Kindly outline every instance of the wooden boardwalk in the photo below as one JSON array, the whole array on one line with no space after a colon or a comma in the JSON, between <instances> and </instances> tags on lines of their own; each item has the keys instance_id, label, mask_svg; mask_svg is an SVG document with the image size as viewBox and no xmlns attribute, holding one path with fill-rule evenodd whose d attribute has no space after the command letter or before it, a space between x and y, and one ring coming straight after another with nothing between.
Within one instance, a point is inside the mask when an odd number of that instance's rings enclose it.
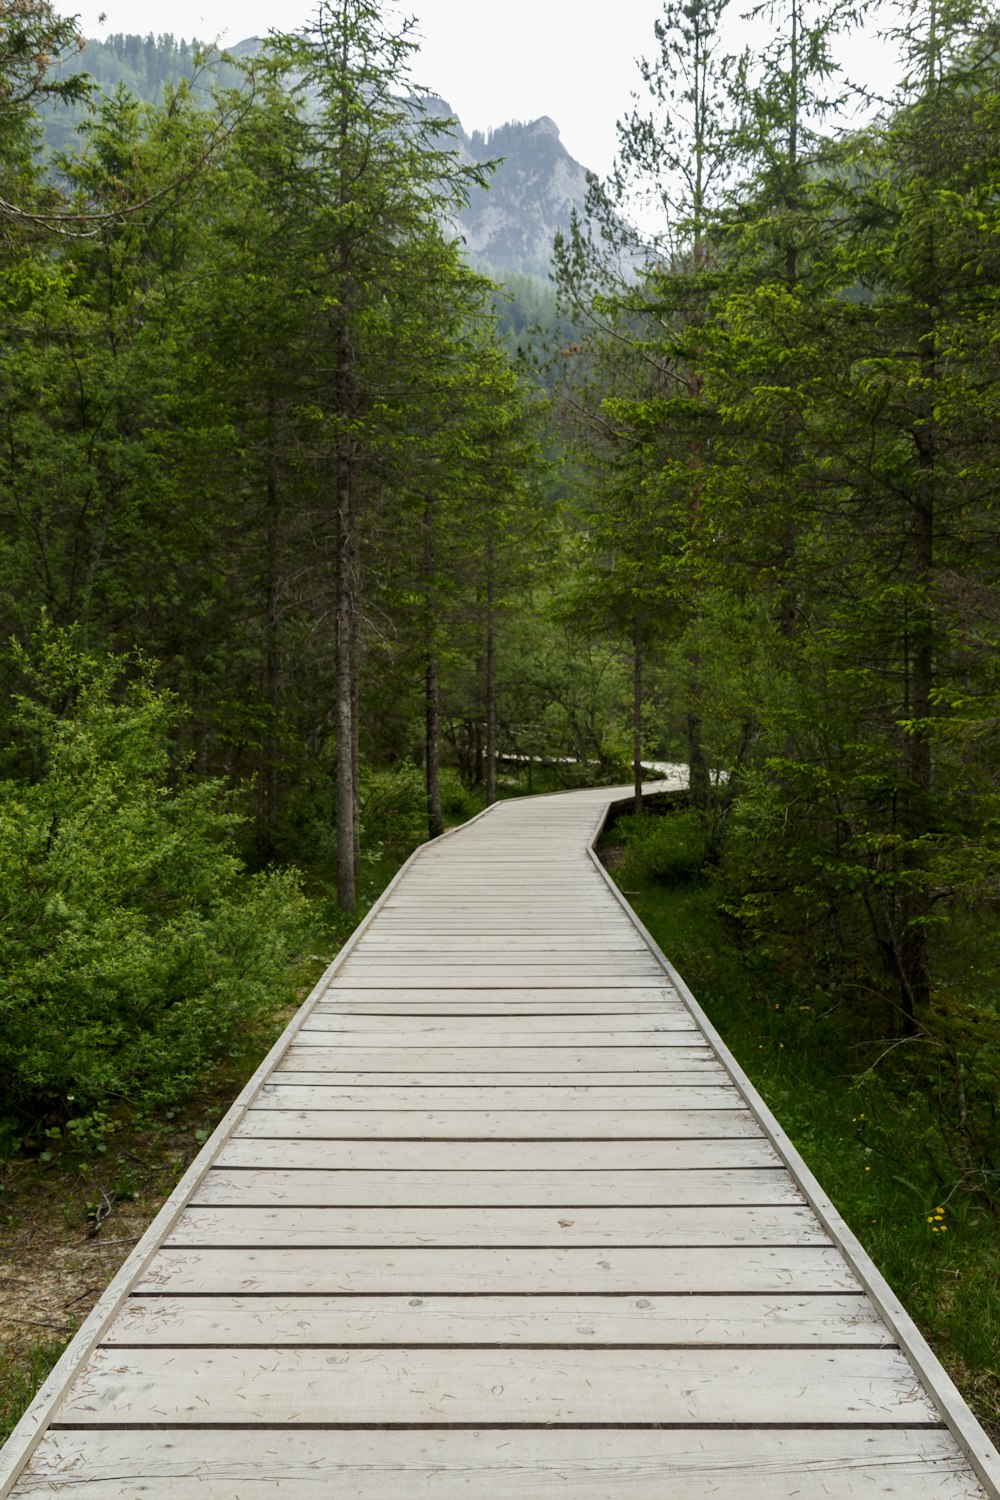
<instances>
[{"instance_id":1,"label":"wooden boardwalk","mask_svg":"<svg viewBox=\"0 0 1000 1500\"><path fill-rule=\"evenodd\" d=\"M235 1500L267 1495L293 1500L708 1500L840 1500L844 1497L963 1500L999 1495L997 1456L892 1295L864 1257L661 955L651 945L588 852L611 794L584 792L504 804L416 856L302 1009L100 1303L7 1447L0 1496L72 1495L83 1500Z\"/></svg>"}]
</instances>

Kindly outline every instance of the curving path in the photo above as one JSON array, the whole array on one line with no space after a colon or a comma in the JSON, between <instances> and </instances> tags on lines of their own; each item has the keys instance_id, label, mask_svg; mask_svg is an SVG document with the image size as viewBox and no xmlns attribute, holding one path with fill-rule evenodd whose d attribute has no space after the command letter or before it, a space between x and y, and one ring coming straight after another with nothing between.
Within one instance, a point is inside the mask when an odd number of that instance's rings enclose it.
<instances>
[{"instance_id":1,"label":"curving path","mask_svg":"<svg viewBox=\"0 0 1000 1500\"><path fill-rule=\"evenodd\" d=\"M72 1495L83 1500L230 1500L279 1495L287 1500L667 1500L821 1500L895 1495L910 1500L974 1500L1000 1496L998 1458L901 1308L841 1223L692 1000L587 852L614 793L591 791L507 803L418 852L314 992L85 1325L5 1451L4 1496Z\"/></svg>"}]
</instances>

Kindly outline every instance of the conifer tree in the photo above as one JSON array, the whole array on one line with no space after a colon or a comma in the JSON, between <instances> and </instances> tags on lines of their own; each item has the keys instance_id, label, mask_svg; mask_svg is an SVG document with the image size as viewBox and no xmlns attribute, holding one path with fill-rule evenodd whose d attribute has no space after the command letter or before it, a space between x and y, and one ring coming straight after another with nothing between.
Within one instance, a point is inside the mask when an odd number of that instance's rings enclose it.
<instances>
[{"instance_id":1,"label":"conifer tree","mask_svg":"<svg viewBox=\"0 0 1000 1500\"><path fill-rule=\"evenodd\" d=\"M310 100L303 141L313 183L310 228L312 253L323 290L317 301L312 397L317 414L317 455L325 472L334 529L336 663L335 716L337 786L338 896L346 910L355 906L358 857L362 479L377 440L378 387L372 373L377 340L386 335L378 305L413 264L403 252L407 242L438 234L437 216L462 200L466 182L480 177L478 170L461 168L441 137L443 125L402 100L413 43L406 30L396 35L386 28L379 7L368 0L348 0L338 7L324 2L301 34L272 39L271 58L299 100ZM408 284L407 295L419 306L422 289L417 280Z\"/></svg>"}]
</instances>

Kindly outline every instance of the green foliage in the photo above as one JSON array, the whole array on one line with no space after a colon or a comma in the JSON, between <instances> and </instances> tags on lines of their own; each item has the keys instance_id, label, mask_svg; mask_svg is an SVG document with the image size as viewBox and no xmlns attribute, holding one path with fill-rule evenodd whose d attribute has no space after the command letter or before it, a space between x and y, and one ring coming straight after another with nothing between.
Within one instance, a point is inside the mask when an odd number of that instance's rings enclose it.
<instances>
[{"instance_id":1,"label":"green foliage","mask_svg":"<svg viewBox=\"0 0 1000 1500\"><path fill-rule=\"evenodd\" d=\"M154 686L149 666L87 653L68 633L46 626L30 650L12 652L22 680L13 723L19 757L35 774L0 783L0 973L0 1062L7 1082L4 1107L28 1129L70 1121L76 1133L100 1126L100 1110L119 1104L148 1109L185 1097L209 1065L245 1048L249 1028L275 1011L289 996L289 963L303 935L304 907L293 872L247 876L232 847L240 819L220 783L193 779L171 761L170 736L178 711L170 696Z\"/></svg>"},{"instance_id":2,"label":"green foliage","mask_svg":"<svg viewBox=\"0 0 1000 1500\"><path fill-rule=\"evenodd\" d=\"M369 848L386 846L401 854L407 854L426 837L426 797L423 774L415 765L403 765L387 771L366 770L362 780L361 797L361 825L364 847Z\"/></svg>"},{"instance_id":3,"label":"green foliage","mask_svg":"<svg viewBox=\"0 0 1000 1500\"><path fill-rule=\"evenodd\" d=\"M615 840L620 840L625 856L619 871L624 886L652 884L672 886L699 879L708 855L704 817L694 809L672 806L663 812L646 812L641 816L629 815L618 820L615 826Z\"/></svg>"},{"instance_id":4,"label":"green foliage","mask_svg":"<svg viewBox=\"0 0 1000 1500\"><path fill-rule=\"evenodd\" d=\"M457 771L450 767L442 769L441 780L441 793L442 809L447 823L456 824L467 820L480 810L480 805L477 799L464 785Z\"/></svg>"},{"instance_id":5,"label":"green foliage","mask_svg":"<svg viewBox=\"0 0 1000 1500\"><path fill-rule=\"evenodd\" d=\"M997 395L994 305L1000 269L994 173L1000 83L996 17L976 3L914 8L904 30L909 72L891 111L838 141L820 127L829 104L833 35L853 18L849 8L785 0L768 9L775 32L766 47L722 68L715 50L719 6L665 7L647 77L665 128L635 116L622 131L620 161L598 224L636 173L667 200L659 170L669 166L687 212L669 217L670 254L625 283L581 231L559 260L562 292L591 315L570 398L589 420L583 459L590 486L575 592L577 621L619 626L630 611L658 662L636 730L655 718L687 732L692 802L712 821L708 849L722 865L726 905L770 957L853 993L858 1027L915 1036L925 1030L944 985L951 924L970 922L988 948L1000 857L993 711L997 697ZM726 767L728 781L712 788L709 767Z\"/></svg>"},{"instance_id":6,"label":"green foliage","mask_svg":"<svg viewBox=\"0 0 1000 1500\"><path fill-rule=\"evenodd\" d=\"M861 1025L850 995L766 952L720 906L714 871L704 866L700 877L662 881L659 869L690 869L692 839L688 813L616 822L611 842L627 854L617 876L636 911L681 973L836 1205L917 1320L982 1420L995 1424L1000 1410L995 1356L1000 1303L995 1251L998 1170L1000 1151L996 980L973 1001L949 999L936 1004L923 1036L889 1043L881 1030ZM645 843L656 855L649 875L632 859ZM967 928L962 943L975 945L975 933Z\"/></svg>"}]
</instances>

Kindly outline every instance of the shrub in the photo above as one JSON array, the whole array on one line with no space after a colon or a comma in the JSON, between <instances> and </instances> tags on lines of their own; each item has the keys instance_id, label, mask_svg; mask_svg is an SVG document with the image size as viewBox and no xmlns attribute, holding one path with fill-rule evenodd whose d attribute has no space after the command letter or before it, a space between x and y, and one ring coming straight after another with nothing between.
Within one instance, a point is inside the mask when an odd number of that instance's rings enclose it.
<instances>
[{"instance_id":1,"label":"shrub","mask_svg":"<svg viewBox=\"0 0 1000 1500\"><path fill-rule=\"evenodd\" d=\"M371 855L374 846L381 846L398 855L406 854L427 837L426 793L423 772L416 765L404 764L392 770L364 769L362 774L360 819L363 850Z\"/></svg>"},{"instance_id":2,"label":"shrub","mask_svg":"<svg viewBox=\"0 0 1000 1500\"><path fill-rule=\"evenodd\" d=\"M6 1081L5 1113L27 1126L88 1117L115 1100L148 1107L180 1099L193 1088L207 1065L241 1048L249 1025L287 999L290 959L301 939L306 907L293 873L247 875L233 848L239 822L231 794L218 781L194 780L171 762L170 737L180 709L171 696L155 687L149 665L93 655L78 648L71 634L46 626L30 654L13 648L26 688L16 699L12 728L23 763L34 766L33 778L0 781L0 1066Z\"/></svg>"},{"instance_id":3,"label":"shrub","mask_svg":"<svg viewBox=\"0 0 1000 1500\"><path fill-rule=\"evenodd\" d=\"M675 884L697 878L702 872L706 857L706 839L704 821L695 810L685 809L659 815L629 816L621 818L616 826L616 832L626 853L621 869L621 877L625 882Z\"/></svg>"},{"instance_id":4,"label":"shrub","mask_svg":"<svg viewBox=\"0 0 1000 1500\"><path fill-rule=\"evenodd\" d=\"M442 810L448 822L463 821L473 816L481 804L477 800L474 794L464 786L458 773L454 768L447 767L442 769L440 779Z\"/></svg>"}]
</instances>

